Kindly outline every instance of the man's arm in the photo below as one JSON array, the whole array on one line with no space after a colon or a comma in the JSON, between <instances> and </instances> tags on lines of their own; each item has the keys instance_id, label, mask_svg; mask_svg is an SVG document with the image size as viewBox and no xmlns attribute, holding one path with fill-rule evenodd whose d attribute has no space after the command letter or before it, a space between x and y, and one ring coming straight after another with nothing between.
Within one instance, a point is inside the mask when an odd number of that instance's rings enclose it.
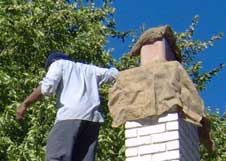
<instances>
[{"instance_id":1,"label":"man's arm","mask_svg":"<svg viewBox=\"0 0 226 161\"><path fill-rule=\"evenodd\" d=\"M38 87L34 89L32 93L24 100L18 108L16 112L16 119L19 121L23 120L23 118L24 114L29 106L37 101L43 96L41 92L41 86L38 86Z\"/></svg>"},{"instance_id":2,"label":"man's arm","mask_svg":"<svg viewBox=\"0 0 226 161\"><path fill-rule=\"evenodd\" d=\"M62 63L58 62L60 61L54 61L50 66L48 71L46 75L40 83L40 85L36 88L33 91L21 104L18 108L16 112L16 119L20 121L24 119L23 118L24 114L29 106L33 103L37 101L44 95L53 95L55 92L61 79L62 75Z\"/></svg>"},{"instance_id":3,"label":"man's arm","mask_svg":"<svg viewBox=\"0 0 226 161\"><path fill-rule=\"evenodd\" d=\"M114 67L108 68L102 68L94 66L95 72L98 80L98 84L101 85L103 83L109 83L116 79L116 78L119 73L119 71L115 68Z\"/></svg>"}]
</instances>

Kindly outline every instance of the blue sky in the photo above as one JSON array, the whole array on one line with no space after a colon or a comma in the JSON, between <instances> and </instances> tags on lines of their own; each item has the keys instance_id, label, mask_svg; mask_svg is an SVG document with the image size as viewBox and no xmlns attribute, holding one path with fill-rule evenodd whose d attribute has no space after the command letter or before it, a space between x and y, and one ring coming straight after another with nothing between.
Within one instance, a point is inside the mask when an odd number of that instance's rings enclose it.
<instances>
[{"instance_id":1,"label":"blue sky","mask_svg":"<svg viewBox=\"0 0 226 161\"><path fill-rule=\"evenodd\" d=\"M117 24L117 30L122 31L134 30L139 31L140 26L144 24L146 28L167 24L171 25L175 32L182 32L186 30L191 23L192 19L195 15L199 15L199 23L194 34L194 39L204 40L208 40L213 35L223 32L225 35L221 40L216 41L213 47L209 48L200 54L198 58L199 61L203 61L203 71L207 71L217 66L221 63L226 63L226 1L224 0L191 0L187 1L177 0L160 0L113 0L113 7L117 8L114 16ZM200 93L204 101L206 106L211 106L212 110L216 107L220 108L221 113L225 112L226 106L226 70L225 68L207 84L207 90ZM128 39L123 43L116 40L110 40L107 47L114 48L113 55L116 58L118 58L129 51L128 45L132 44L131 40Z\"/></svg>"}]
</instances>

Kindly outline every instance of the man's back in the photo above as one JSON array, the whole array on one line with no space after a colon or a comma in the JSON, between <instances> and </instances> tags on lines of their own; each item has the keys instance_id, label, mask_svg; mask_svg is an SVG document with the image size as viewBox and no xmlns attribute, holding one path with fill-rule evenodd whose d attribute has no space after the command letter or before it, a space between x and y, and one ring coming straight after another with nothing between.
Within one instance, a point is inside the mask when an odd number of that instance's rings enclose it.
<instances>
[{"instance_id":1,"label":"man's back","mask_svg":"<svg viewBox=\"0 0 226 161\"><path fill-rule=\"evenodd\" d=\"M56 121L63 120L72 119L76 119L87 120L95 122L103 122L103 119L98 109L100 103L98 89L99 85L113 80L117 74L117 70L113 68L109 69L104 68L100 68L93 65L89 65L80 63L76 63L72 61L68 60L59 60L52 63L45 78L41 81L42 87L42 93L46 95L50 95L56 92L57 96L57 107L59 108L57 114Z\"/></svg>"}]
</instances>

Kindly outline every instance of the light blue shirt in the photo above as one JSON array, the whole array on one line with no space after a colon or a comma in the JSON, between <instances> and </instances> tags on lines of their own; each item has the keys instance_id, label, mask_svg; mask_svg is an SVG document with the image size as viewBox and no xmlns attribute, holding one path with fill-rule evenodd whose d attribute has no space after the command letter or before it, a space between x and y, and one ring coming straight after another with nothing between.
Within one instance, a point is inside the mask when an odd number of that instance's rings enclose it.
<instances>
[{"instance_id":1,"label":"light blue shirt","mask_svg":"<svg viewBox=\"0 0 226 161\"><path fill-rule=\"evenodd\" d=\"M103 83L107 83L113 81L116 77L119 71L115 68L109 68L111 69L97 67L97 66L78 63L72 61L66 60L58 60L51 64L48 71L46 75L40 83L41 85L41 91L43 95L54 95L56 92L57 100L57 107L58 109L56 117L56 122L61 120L78 119L91 121L96 122L103 122L104 120L99 110L100 101L99 96L98 87Z\"/></svg>"}]
</instances>

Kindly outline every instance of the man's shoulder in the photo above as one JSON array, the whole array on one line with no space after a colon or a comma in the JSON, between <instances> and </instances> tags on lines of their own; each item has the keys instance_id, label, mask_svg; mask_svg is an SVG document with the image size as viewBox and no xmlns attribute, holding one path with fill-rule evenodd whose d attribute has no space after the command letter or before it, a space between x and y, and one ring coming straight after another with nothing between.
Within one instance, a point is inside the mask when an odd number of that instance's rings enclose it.
<instances>
[{"instance_id":1,"label":"man's shoulder","mask_svg":"<svg viewBox=\"0 0 226 161\"><path fill-rule=\"evenodd\" d=\"M62 59L60 60L55 61L56 63L64 65L70 65L68 64L74 65L78 65L80 64L71 60L66 60Z\"/></svg>"}]
</instances>

